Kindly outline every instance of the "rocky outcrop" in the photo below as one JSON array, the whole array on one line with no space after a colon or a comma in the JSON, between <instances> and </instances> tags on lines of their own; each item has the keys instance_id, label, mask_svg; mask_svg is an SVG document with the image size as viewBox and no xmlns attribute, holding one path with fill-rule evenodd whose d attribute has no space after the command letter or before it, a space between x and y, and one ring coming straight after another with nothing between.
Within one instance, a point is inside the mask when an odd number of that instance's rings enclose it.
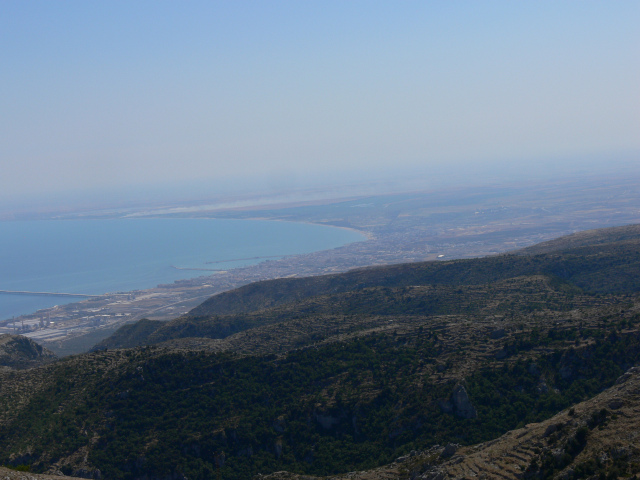
<instances>
[{"instance_id":1,"label":"rocky outcrop","mask_svg":"<svg viewBox=\"0 0 640 480\"><path fill-rule=\"evenodd\" d=\"M460 446L461 445L455 444L447 444L444 448L440 455L441 458L449 458L453 456L456 452Z\"/></svg>"},{"instance_id":2,"label":"rocky outcrop","mask_svg":"<svg viewBox=\"0 0 640 480\"><path fill-rule=\"evenodd\" d=\"M485 479L516 480L542 478L544 474L553 473L553 478L570 480L577 478L610 478L629 477L640 468L640 450L637 443L637 433L640 429L640 417L636 414L640 407L640 369L634 367L618 379L617 383L594 398L578 404L541 423L529 424L522 428L508 432L500 438L473 446L461 446L450 444L444 447L435 446L426 451L400 457L394 463L371 470L326 477L323 480L399 480L409 478L417 480L437 480L474 478ZM320 480L320 478L284 472L278 472L270 475L258 477L264 480ZM612 412L608 410L612 405L617 408ZM582 476L586 470L589 477Z\"/></svg>"},{"instance_id":3,"label":"rocky outcrop","mask_svg":"<svg viewBox=\"0 0 640 480\"><path fill-rule=\"evenodd\" d=\"M313 414L313 419L325 430L330 430L335 427L348 418L346 412L342 411L331 412L327 412L315 411Z\"/></svg>"},{"instance_id":4,"label":"rocky outcrop","mask_svg":"<svg viewBox=\"0 0 640 480\"><path fill-rule=\"evenodd\" d=\"M463 385L458 383L454 388L449 400L440 400L438 403L442 412L448 414L453 414L460 418L467 419L477 418L477 412L470 399Z\"/></svg>"},{"instance_id":5,"label":"rocky outcrop","mask_svg":"<svg viewBox=\"0 0 640 480\"><path fill-rule=\"evenodd\" d=\"M454 414L460 418L469 419L477 417L477 413L475 407L473 406L463 385L459 384L454 389L452 396L452 400L454 408Z\"/></svg>"}]
</instances>

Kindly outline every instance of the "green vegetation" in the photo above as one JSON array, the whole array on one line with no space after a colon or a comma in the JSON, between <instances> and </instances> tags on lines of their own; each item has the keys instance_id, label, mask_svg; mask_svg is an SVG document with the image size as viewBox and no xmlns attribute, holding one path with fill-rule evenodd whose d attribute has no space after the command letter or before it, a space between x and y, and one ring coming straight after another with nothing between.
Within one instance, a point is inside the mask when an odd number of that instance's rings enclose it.
<instances>
[{"instance_id":1,"label":"green vegetation","mask_svg":"<svg viewBox=\"0 0 640 480\"><path fill-rule=\"evenodd\" d=\"M145 320L122 328L103 346L109 349L65 359L38 369L4 374L0 383L0 463L29 466L33 471L43 471L55 464L67 475L78 469L99 469L104 479L186 477L192 480L211 478L219 472L224 479L240 479L281 470L320 475L367 469L384 464L410 451L448 443L471 444L486 441L528 423L540 421L600 392L640 359L640 315L636 312L640 250L635 242L625 241L596 247L584 244L570 251L365 269L343 275L259 283L211 299L190 315L165 323ZM586 426L562 440L563 457L538 456L527 472L535 478L550 478L580 455L591 432L611 419L607 411L595 414ZM451 394L462 384L478 416L463 419ZM226 338L216 345L217 351L188 346L189 337ZM576 475L600 470L587 462ZM146 344L154 345L117 350L113 347ZM184 338L186 343L160 343Z\"/></svg>"},{"instance_id":2,"label":"green vegetation","mask_svg":"<svg viewBox=\"0 0 640 480\"><path fill-rule=\"evenodd\" d=\"M609 448L597 455L577 463L573 462L586 446L592 431L596 428L603 428L609 419L610 413L605 408L593 413L586 425L578 428L562 442L553 441L555 450L547 450L532 460L525 472L525 478L534 478L544 480L555 478L560 471L573 463L573 467L563 476L570 480L577 480L587 478L595 478L607 480L612 480L633 475L637 478L636 474L640 473L640 465L635 462L631 462L628 453L623 449Z\"/></svg>"},{"instance_id":3,"label":"green vegetation","mask_svg":"<svg viewBox=\"0 0 640 480\"><path fill-rule=\"evenodd\" d=\"M466 420L441 412L437 402L451 394L454 384L427 376L439 354L437 343L423 335L412 338L375 335L291 352L284 356L247 357L199 352L178 353L152 348L94 354L90 360L61 362L52 369L49 387L34 396L9 428L0 430L2 452L35 448L33 470L38 470L84 446L90 446L89 460L108 478L124 479L178 472L193 479L211 477L224 451L223 478L248 478L253 474L283 469L305 473L326 474L373 467L387 462L407 451L450 442L470 444L485 441L523 424L543 419L607 387L625 370L623 363L639 361L640 339L637 334L612 335L579 349L563 349L553 330L536 336L528 332L517 335L512 344L529 350L539 345L551 346L552 353L495 365L491 361L466 379L469 395L478 412L478 418ZM540 391L540 378L546 379L548 391ZM100 367L113 363L120 366L107 371ZM567 368L576 370L567 378Z\"/></svg>"}]
</instances>

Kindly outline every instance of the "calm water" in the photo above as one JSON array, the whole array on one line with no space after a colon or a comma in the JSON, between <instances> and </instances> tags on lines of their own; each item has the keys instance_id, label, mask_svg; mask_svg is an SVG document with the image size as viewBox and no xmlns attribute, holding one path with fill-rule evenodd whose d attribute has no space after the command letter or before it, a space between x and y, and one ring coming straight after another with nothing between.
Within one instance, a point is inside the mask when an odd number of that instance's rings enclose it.
<instances>
[{"instance_id":1,"label":"calm water","mask_svg":"<svg viewBox=\"0 0 640 480\"><path fill-rule=\"evenodd\" d=\"M182 219L147 219L121 220L89 220L0 222L0 290L64 292L93 294L151 288L157 285L213 273L189 270L178 270L172 267L226 269L254 264L264 260L230 260L306 253L332 248L364 239L363 235L343 229L298 223L259 221ZM33 312L38 309L81 300L76 298L12 295L0 294L0 320Z\"/></svg>"}]
</instances>

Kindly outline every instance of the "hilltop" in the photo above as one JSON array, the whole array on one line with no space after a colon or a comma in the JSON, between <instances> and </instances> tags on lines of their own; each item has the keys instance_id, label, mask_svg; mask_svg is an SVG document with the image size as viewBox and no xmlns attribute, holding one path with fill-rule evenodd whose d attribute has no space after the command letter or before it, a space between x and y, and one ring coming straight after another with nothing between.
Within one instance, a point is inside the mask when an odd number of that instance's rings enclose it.
<instances>
[{"instance_id":1,"label":"hilltop","mask_svg":"<svg viewBox=\"0 0 640 480\"><path fill-rule=\"evenodd\" d=\"M32 367L53 361L57 358L55 354L28 338L20 335L0 334L0 367L21 368L28 368Z\"/></svg>"},{"instance_id":2,"label":"hilltop","mask_svg":"<svg viewBox=\"0 0 640 480\"><path fill-rule=\"evenodd\" d=\"M619 245L630 244L637 244L639 229L638 225L627 225L623 226L610 228L587 230L564 236L528 247L522 249L514 253L525 255L530 255L568 251L576 251L583 247L592 247L615 244Z\"/></svg>"},{"instance_id":3,"label":"hilltop","mask_svg":"<svg viewBox=\"0 0 640 480\"><path fill-rule=\"evenodd\" d=\"M545 248L545 253L520 251L513 254L466 260L428 262L362 269L338 275L262 282L213 297L188 314L168 322L143 321L124 327L92 353L68 357L36 368L0 373L0 464L30 465L34 471L110 479L213 478L239 479L286 470L299 475L330 476L355 471L368 471L359 478L406 478L441 471L429 470L443 445L459 445L450 459L436 462L438 468L463 467L497 439L544 428L527 426L544 422L573 408L575 422L557 430L556 444L578 462L582 457L566 446L591 410L578 405L612 387L618 378L640 361L640 227L630 226L622 238L620 229L601 230L577 245L567 238ZM528 466L535 457L539 470L530 469L534 478L545 478L547 442L536 450L518 454ZM603 419L587 436L587 445L608 425ZM451 473L470 476L474 463ZM637 460L630 454L626 468L629 473ZM607 421L613 422L613 407L608 407Z\"/></svg>"}]
</instances>

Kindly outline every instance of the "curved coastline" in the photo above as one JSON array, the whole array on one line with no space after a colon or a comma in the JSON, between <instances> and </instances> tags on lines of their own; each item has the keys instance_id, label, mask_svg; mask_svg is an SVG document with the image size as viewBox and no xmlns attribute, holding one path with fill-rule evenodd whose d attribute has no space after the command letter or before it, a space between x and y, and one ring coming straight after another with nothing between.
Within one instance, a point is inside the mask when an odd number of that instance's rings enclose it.
<instances>
[{"instance_id":1,"label":"curved coastline","mask_svg":"<svg viewBox=\"0 0 640 480\"><path fill-rule=\"evenodd\" d=\"M360 239L354 239L329 248L303 252L285 253L281 255L266 255L243 258L219 259L214 262L220 264L243 260L258 260L250 265L240 265L229 268L213 269L184 267L180 265L169 265L175 270L193 270L195 275L178 277L171 283L156 282L155 287L136 289L117 289L99 294L105 301L109 299L113 300L117 293L119 297L128 296L140 297L147 293L152 296L159 288L163 289L163 294L168 295L173 288L183 291L185 283L198 283L205 285L212 282L219 283L220 276L233 276L241 272L246 276L250 270L259 266L269 257L269 262L274 263L284 259L290 260L298 256L312 255L322 252L326 252L371 238L367 233L348 227L311 222L300 222L287 220L263 218L252 218L248 219L233 219L233 221L248 222L280 222L294 224L305 224L317 227L329 227L349 231L360 236ZM87 301L76 302L59 305L51 305L36 309L28 310L33 313L20 312L18 319L49 315L53 309L57 312L64 310L85 310ZM147 219L188 220L222 220L217 218L187 217L176 218L163 216L164 217L152 217ZM204 297L235 287L235 284L249 283L236 280L227 282L228 288L214 288L211 294L207 293ZM175 303L182 303L189 302L191 298L175 302L168 302L166 306ZM157 311L165 307L155 306L150 310ZM0 323L6 323L8 319L6 314ZM208 262L203 262L205 267ZM261 275L262 279L268 278ZM131 220L122 218L121 220Z\"/></svg>"}]
</instances>

